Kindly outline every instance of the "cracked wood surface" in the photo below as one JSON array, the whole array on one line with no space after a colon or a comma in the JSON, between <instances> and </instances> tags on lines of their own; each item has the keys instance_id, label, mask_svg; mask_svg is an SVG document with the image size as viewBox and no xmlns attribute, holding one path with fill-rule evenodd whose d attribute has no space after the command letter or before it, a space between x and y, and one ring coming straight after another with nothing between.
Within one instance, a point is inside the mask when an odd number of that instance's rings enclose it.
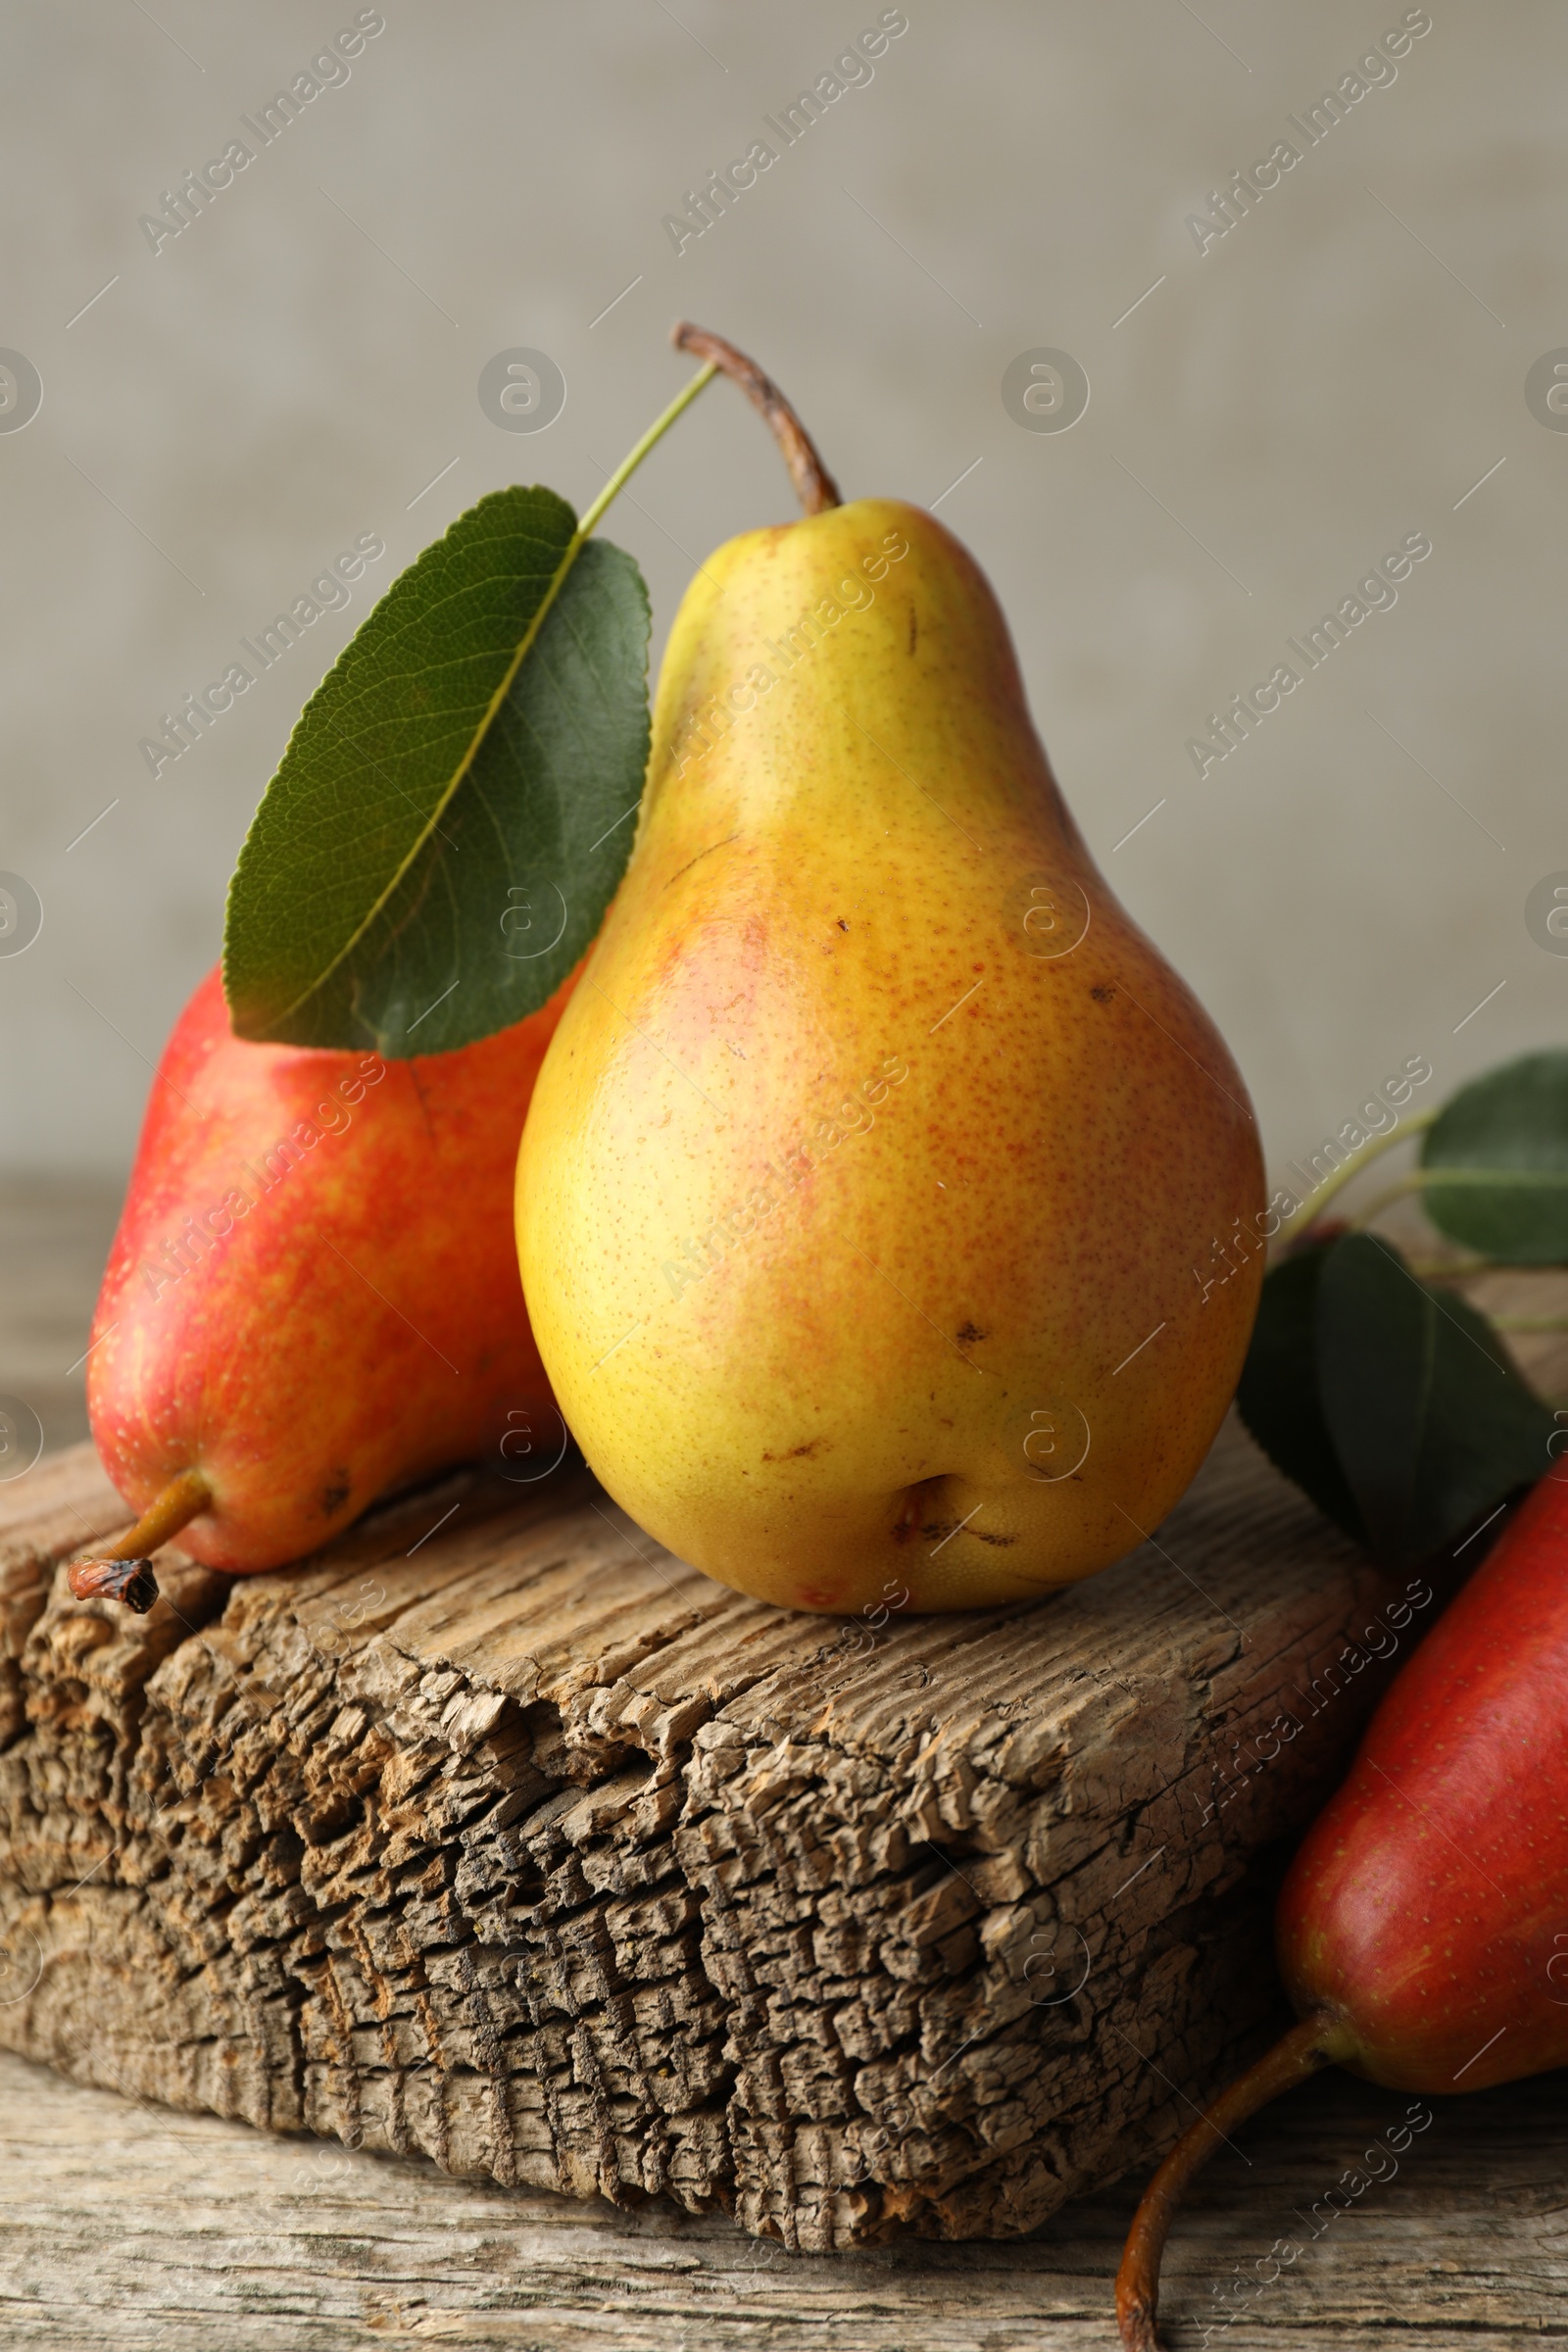
<instances>
[{"instance_id":1,"label":"cracked wood surface","mask_svg":"<svg viewBox=\"0 0 1568 2352\"><path fill-rule=\"evenodd\" d=\"M1398 1614L1391 1587L1230 1428L1184 1503L1128 1563L1032 1608L850 1626L750 1602L664 1554L580 1475L520 1492L468 1473L402 1500L301 1569L233 1583L164 1553L164 1598L144 1620L66 1592L63 1559L125 1518L87 1447L46 1459L1 1502L0 2043L87 2082L284 2132L312 2131L517 2188L724 2213L794 2253L923 2237L1014 2237L1172 2139L1186 2104L1258 2046L1276 1997L1267 1942L1273 1854L1328 1792L1387 1670L1347 1644Z\"/></svg>"},{"instance_id":2,"label":"cracked wood surface","mask_svg":"<svg viewBox=\"0 0 1568 2352\"><path fill-rule=\"evenodd\" d=\"M1138 2188L1135 2180L1073 2202L1025 2241L936 2243L909 2237L822 2259L745 2235L719 2215L693 2217L659 2199L635 2211L443 2177L426 2163L352 2153L329 2141L278 2137L74 2085L11 2056L0 2057L0 2341L45 2352L349 2352L377 2345L460 2345L480 2352L1116 2352L1110 2283ZM1162 2316L1175 2352L1224 2345L1231 2352L1345 2352L1394 2344L1429 2352L1506 2352L1568 2333L1568 2237L1563 2222L1568 2144L1564 2075L1431 2104L1435 2119L1385 2180L1330 2223L1313 2219L1327 2192L1406 2109L1406 2098L1338 2074L1321 2077L1244 2129L1240 2157L1220 2157L1196 2184L1167 2253Z\"/></svg>"}]
</instances>

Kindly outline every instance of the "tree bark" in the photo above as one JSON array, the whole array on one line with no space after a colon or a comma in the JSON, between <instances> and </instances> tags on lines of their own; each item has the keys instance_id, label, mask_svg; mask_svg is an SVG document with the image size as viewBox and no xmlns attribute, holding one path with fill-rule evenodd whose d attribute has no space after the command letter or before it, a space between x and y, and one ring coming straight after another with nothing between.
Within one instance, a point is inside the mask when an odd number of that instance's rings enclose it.
<instances>
[{"instance_id":1,"label":"tree bark","mask_svg":"<svg viewBox=\"0 0 1568 2352\"><path fill-rule=\"evenodd\" d=\"M303 1567L235 1583L162 1553L163 1596L145 1619L66 1592L66 1557L128 1521L87 1446L48 1459L0 1496L0 2043L91 2084L373 2150L426 2153L450 2173L632 2204L662 2192L694 2214L721 2208L793 2250L848 2248L899 2234L1009 2237L1169 2144L1193 2100L1251 2055L1278 2015L1268 1937L1273 1855L1331 1788L1386 1678L1437 1610L1378 1574L1272 1472L1234 1424L1158 1538L1118 1568L1030 1608L856 1624L774 1610L718 1587L658 1547L579 1473L521 1490L468 1472L390 1505Z\"/></svg>"}]
</instances>

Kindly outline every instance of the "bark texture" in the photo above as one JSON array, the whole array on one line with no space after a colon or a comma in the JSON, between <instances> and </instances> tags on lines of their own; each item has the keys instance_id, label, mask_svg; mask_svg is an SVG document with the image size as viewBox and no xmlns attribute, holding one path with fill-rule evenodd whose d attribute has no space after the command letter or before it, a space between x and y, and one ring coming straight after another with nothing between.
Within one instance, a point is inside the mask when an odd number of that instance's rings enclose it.
<instances>
[{"instance_id":1,"label":"bark texture","mask_svg":"<svg viewBox=\"0 0 1568 2352\"><path fill-rule=\"evenodd\" d=\"M519 2188L726 2212L794 2252L848 2248L912 2232L945 2239L1013 2236L1169 2142L1187 2104L1250 2054L1275 2017L1267 1855L1322 1802L1389 1671L1435 1612L1374 1573L1230 1427L1184 1503L1131 1561L1031 1609L853 1623L781 1613L721 1589L659 1548L581 1475L519 1490L466 1474L388 1508L303 1568L234 1583L163 1554L163 1597L146 1619L65 1592L66 1556L127 1522L88 1447L50 1458L0 1496L0 2043L89 2083L282 2132L310 2131Z\"/></svg>"}]
</instances>

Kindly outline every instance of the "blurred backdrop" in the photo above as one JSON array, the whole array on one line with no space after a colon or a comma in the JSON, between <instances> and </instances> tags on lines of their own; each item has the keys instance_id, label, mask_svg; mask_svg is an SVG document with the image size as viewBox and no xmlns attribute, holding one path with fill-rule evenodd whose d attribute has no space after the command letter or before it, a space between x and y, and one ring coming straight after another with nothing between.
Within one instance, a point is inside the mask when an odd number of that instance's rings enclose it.
<instances>
[{"instance_id":1,"label":"blurred backdrop","mask_svg":"<svg viewBox=\"0 0 1568 2352\"><path fill-rule=\"evenodd\" d=\"M1568 166L1560 120L1568 20L1540 0L1497 11L1351 0L1059 0L858 9L847 0L576 0L338 7L324 0L80 0L9 15L0 176L10 229L0 333L0 618L6 646L0 828L0 1389L25 1390L55 1443L75 1430L85 1317L155 1060L181 1003L218 953L227 873L304 699L400 567L488 488L542 479L581 506L690 370L665 338L681 314L727 333L781 378L845 488L933 504L989 573L1010 617L1038 720L1067 797L1114 889L1210 1006L1252 1086L1272 1169L1311 1150L1404 1061L1430 1060L1434 1101L1476 1068L1568 1032L1568 942L1545 922L1568 854L1560 741L1568 344L1561 266ZM783 467L750 409L718 384L658 449L608 526L650 580L657 651L694 564L721 538L795 511ZM143 749L347 548L371 535L386 553L174 760ZM494 388L513 352L544 355L534 412L508 415ZM1233 709L1284 662L1301 681L1268 712Z\"/></svg>"}]
</instances>

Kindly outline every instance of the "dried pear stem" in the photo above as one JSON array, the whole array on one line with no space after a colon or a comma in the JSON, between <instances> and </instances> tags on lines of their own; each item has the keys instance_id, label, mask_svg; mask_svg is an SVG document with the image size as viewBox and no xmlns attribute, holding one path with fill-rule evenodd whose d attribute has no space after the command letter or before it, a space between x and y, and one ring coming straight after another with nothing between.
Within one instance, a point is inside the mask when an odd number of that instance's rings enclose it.
<instances>
[{"instance_id":1,"label":"dried pear stem","mask_svg":"<svg viewBox=\"0 0 1568 2352\"><path fill-rule=\"evenodd\" d=\"M1158 2352L1156 2322L1160 2262L1176 2208L1189 2183L1219 2143L1253 2113L1283 2091L1352 2053L1348 2032L1322 2014L1308 2019L1286 2034L1253 2066L1216 2097L1166 2157L1144 2195L1131 2228L1115 2282L1117 2319L1125 2352Z\"/></svg>"},{"instance_id":2,"label":"dried pear stem","mask_svg":"<svg viewBox=\"0 0 1568 2352\"><path fill-rule=\"evenodd\" d=\"M763 416L779 446L804 512L810 516L841 505L841 494L800 419L778 387L752 360L726 340L692 323L681 320L670 332L673 345L710 363L736 382Z\"/></svg>"},{"instance_id":3,"label":"dried pear stem","mask_svg":"<svg viewBox=\"0 0 1568 2352\"><path fill-rule=\"evenodd\" d=\"M69 1589L76 1599L103 1597L119 1599L137 1614L148 1613L160 1591L149 1557L212 1503L212 1491L201 1473L191 1468L172 1481L126 1534L106 1552L75 1562L68 1574Z\"/></svg>"}]
</instances>

